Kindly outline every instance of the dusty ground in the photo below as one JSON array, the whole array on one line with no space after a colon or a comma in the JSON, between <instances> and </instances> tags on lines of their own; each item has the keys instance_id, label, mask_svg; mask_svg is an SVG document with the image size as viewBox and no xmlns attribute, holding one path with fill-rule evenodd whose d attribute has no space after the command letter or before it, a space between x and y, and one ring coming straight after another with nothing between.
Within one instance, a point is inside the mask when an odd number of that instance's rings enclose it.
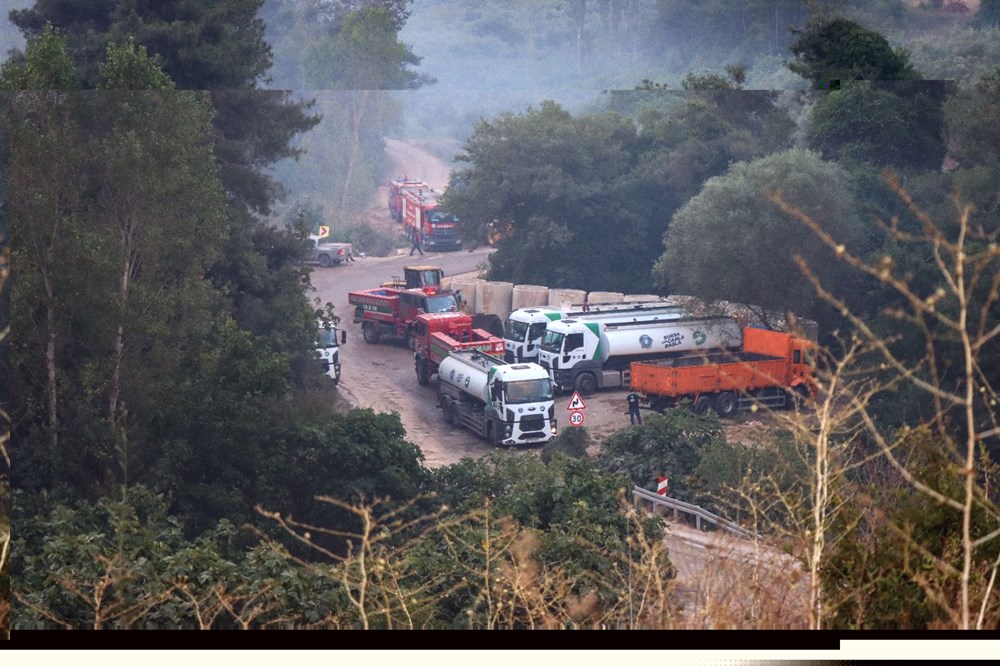
<instances>
[{"instance_id":1,"label":"dusty ground","mask_svg":"<svg viewBox=\"0 0 1000 666\"><path fill-rule=\"evenodd\" d=\"M312 280L319 298L334 302L350 340L341 350L344 369L337 395L349 405L399 413L409 440L420 447L430 468L448 465L467 457L477 458L488 454L493 448L465 429L457 429L444 422L436 406L436 383L421 388L416 381L412 352L390 341L371 346L363 342L358 325L352 324L347 292L379 285L412 261L402 249L401 256L361 258L356 262L313 271ZM782 616L803 619L801 584L790 589L786 580L793 566L787 558L768 548L718 532L700 532L682 524L674 524L666 540L678 569L677 592L685 600L685 616L691 627L746 627L751 617L768 624L759 614L780 607ZM590 453L595 455L606 436L629 425L624 390L611 390L584 397L584 425L592 439ZM387 144L398 174L423 179L436 188L447 183L448 167L445 161L418 146L390 139ZM484 263L490 250L482 248L472 252L429 253L419 262L438 265L446 270L446 283L458 275L477 275L476 267ZM772 430L778 422L773 416L751 415L726 423L727 434L733 441L756 442L763 431ZM386 210L387 188L382 187L366 215L371 223L393 233L400 233ZM561 396L556 403L560 429L569 428L569 396ZM797 626L792 622L776 618L770 626ZM733 586L733 580L751 581L751 586Z\"/></svg>"},{"instance_id":2,"label":"dusty ground","mask_svg":"<svg viewBox=\"0 0 1000 666\"><path fill-rule=\"evenodd\" d=\"M314 271L313 282L323 300L332 300L343 317L352 342L343 348L344 377L339 393L353 405L399 413L409 438L423 450L427 467L436 467L451 464L466 456L481 457L492 449L467 431L452 428L444 423L434 405L436 386L417 386L412 364L412 354L398 345L387 343L371 346L362 341L358 327L349 321L350 309L345 296L349 290L375 287L399 271L398 267L409 261L405 250L399 250L403 257L365 257L358 262ZM443 189L449 178L449 164L417 142L387 139L386 144L397 174L421 179L437 189ZM589 452L595 455L606 436L629 425L624 390L609 390L584 398L583 423L593 441ZM446 271L446 284L456 277L478 276L477 266L485 262L489 251L486 247L473 252L429 253L420 262L443 266ZM748 416L726 423L727 432L732 440L752 442L758 439L761 428L773 426L774 418L765 416ZM366 215L371 224L389 233L400 233L398 224L391 219L386 208L387 187L381 187ZM571 396L561 396L556 403L560 429L570 428L568 404Z\"/></svg>"},{"instance_id":3,"label":"dusty ground","mask_svg":"<svg viewBox=\"0 0 1000 666\"><path fill-rule=\"evenodd\" d=\"M410 439L422 449L428 468L451 464L466 456L481 457L492 448L467 431L452 428L444 423L434 405L436 386L422 387L417 385L412 365L412 354L398 345L387 343L371 346L362 341L358 327L349 321L350 309L345 298L351 289L370 288L389 278L408 257L405 250L400 250L404 259L367 257L354 263L313 271L313 283L322 299L333 301L344 318L351 342L342 349L344 372L339 392L351 405L398 412ZM389 139L386 144L398 174L421 179L436 188L443 188L449 178L449 167L445 161L415 144ZM585 398L584 424L594 441L591 452L596 452L599 441L615 430L629 425L624 391L610 391ZM489 249L481 248L473 252L428 254L420 262L443 266L446 270L446 284L457 276L478 276L476 266L485 262ZM386 209L387 187L381 187L366 215L371 224L389 233L399 233L398 225L390 218ZM566 409L571 396L562 396L557 402L557 416L561 428L568 428L570 411ZM467 264L465 269L448 269L452 264Z\"/></svg>"}]
</instances>

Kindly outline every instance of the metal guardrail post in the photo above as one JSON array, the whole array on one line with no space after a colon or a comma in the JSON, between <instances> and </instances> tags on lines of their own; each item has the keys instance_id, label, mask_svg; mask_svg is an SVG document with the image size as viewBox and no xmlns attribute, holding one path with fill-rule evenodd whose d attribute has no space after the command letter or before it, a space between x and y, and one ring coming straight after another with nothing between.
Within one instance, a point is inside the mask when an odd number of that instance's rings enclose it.
<instances>
[{"instance_id":1,"label":"metal guardrail post","mask_svg":"<svg viewBox=\"0 0 1000 666\"><path fill-rule=\"evenodd\" d=\"M638 507L641 500L649 501L652 512L656 515L665 516L667 508L671 509L674 521L678 521L680 512L694 516L697 529L702 530L701 522L702 518L719 528L745 538L758 539L758 535L745 528L713 514L698 506L681 501L659 495L636 485L633 490L633 500L634 506Z\"/></svg>"}]
</instances>

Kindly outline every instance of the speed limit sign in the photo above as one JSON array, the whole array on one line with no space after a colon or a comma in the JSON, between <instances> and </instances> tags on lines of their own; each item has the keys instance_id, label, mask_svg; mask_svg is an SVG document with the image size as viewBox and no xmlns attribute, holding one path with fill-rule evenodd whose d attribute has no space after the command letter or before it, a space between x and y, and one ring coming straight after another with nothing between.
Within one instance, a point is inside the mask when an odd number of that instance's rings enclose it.
<instances>
[{"instance_id":1,"label":"speed limit sign","mask_svg":"<svg viewBox=\"0 0 1000 666\"><path fill-rule=\"evenodd\" d=\"M583 424L584 420L584 414L579 411L573 411L570 415L570 422L572 426L579 426Z\"/></svg>"}]
</instances>

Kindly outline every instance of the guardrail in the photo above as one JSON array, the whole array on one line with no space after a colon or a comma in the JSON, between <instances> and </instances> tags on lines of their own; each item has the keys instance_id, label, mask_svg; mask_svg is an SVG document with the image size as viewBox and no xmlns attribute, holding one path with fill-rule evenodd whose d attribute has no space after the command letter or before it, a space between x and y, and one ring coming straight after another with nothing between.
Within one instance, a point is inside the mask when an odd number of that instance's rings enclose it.
<instances>
[{"instance_id":1,"label":"guardrail","mask_svg":"<svg viewBox=\"0 0 1000 666\"><path fill-rule=\"evenodd\" d=\"M655 514L657 507L662 507L664 514L666 509L672 510L674 521L678 520L678 514L683 513L694 516L697 529L701 530L701 521L704 520L723 530L744 538L755 539L760 538L757 534L732 522L718 516L698 506L675 499L662 496L652 491L636 486L633 490L633 502L636 506L643 501L649 502L652 506Z\"/></svg>"}]
</instances>

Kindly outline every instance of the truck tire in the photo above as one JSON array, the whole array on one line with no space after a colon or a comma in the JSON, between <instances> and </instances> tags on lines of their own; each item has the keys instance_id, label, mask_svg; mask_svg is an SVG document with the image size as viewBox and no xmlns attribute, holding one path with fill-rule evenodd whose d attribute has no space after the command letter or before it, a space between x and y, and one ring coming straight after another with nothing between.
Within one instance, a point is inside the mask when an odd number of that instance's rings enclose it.
<instances>
[{"instance_id":1,"label":"truck tire","mask_svg":"<svg viewBox=\"0 0 1000 666\"><path fill-rule=\"evenodd\" d=\"M575 389L582 395L589 395L594 393L598 387L597 378L592 372L585 372L578 375L574 382Z\"/></svg>"},{"instance_id":2,"label":"truck tire","mask_svg":"<svg viewBox=\"0 0 1000 666\"><path fill-rule=\"evenodd\" d=\"M728 391L719 394L715 401L715 410L720 417L730 417L735 415L738 409L739 402L735 392Z\"/></svg>"},{"instance_id":3,"label":"truck tire","mask_svg":"<svg viewBox=\"0 0 1000 666\"><path fill-rule=\"evenodd\" d=\"M363 324L363 337L366 343L371 344L378 344L380 338L380 334L374 324L368 323Z\"/></svg>"},{"instance_id":4,"label":"truck tire","mask_svg":"<svg viewBox=\"0 0 1000 666\"><path fill-rule=\"evenodd\" d=\"M332 264L331 258L325 254L321 254L318 258L318 262L321 267L326 268L330 267Z\"/></svg>"},{"instance_id":5,"label":"truck tire","mask_svg":"<svg viewBox=\"0 0 1000 666\"><path fill-rule=\"evenodd\" d=\"M809 398L808 391L804 385L800 384L788 392L788 399L787 403L788 408L798 410L805 407Z\"/></svg>"},{"instance_id":6,"label":"truck tire","mask_svg":"<svg viewBox=\"0 0 1000 666\"><path fill-rule=\"evenodd\" d=\"M707 395L700 395L694 402L692 406L692 411L697 414L706 414L713 406L714 402L711 396Z\"/></svg>"},{"instance_id":7,"label":"truck tire","mask_svg":"<svg viewBox=\"0 0 1000 666\"><path fill-rule=\"evenodd\" d=\"M460 427L461 423L460 406L458 402L453 402L450 406L449 412L450 418L450 423L455 427Z\"/></svg>"},{"instance_id":8,"label":"truck tire","mask_svg":"<svg viewBox=\"0 0 1000 666\"><path fill-rule=\"evenodd\" d=\"M422 358L418 358L415 363L418 382L421 386L427 386L430 382L430 374L427 360Z\"/></svg>"}]
</instances>

